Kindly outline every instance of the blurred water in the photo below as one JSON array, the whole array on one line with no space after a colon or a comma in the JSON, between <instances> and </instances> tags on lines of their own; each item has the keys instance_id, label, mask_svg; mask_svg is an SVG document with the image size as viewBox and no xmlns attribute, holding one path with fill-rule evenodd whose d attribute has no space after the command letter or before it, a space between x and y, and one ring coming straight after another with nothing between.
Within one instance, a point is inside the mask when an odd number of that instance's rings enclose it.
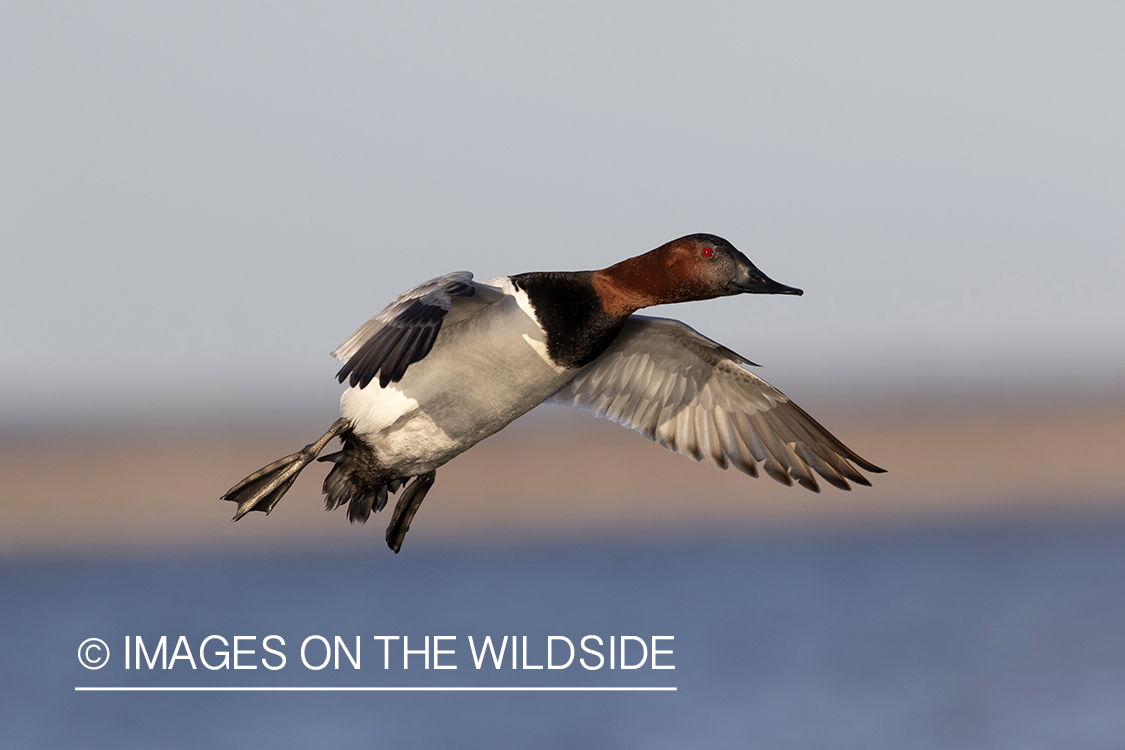
<instances>
[{"instance_id":1,"label":"blurred water","mask_svg":"<svg viewBox=\"0 0 1125 750\"><path fill-rule=\"evenodd\" d=\"M1125 522L995 524L924 530L533 546L487 551L409 546L397 559L384 550L256 555L225 552L186 557L6 561L1 566L0 743L5 747L168 748L247 745L254 747L415 747L1110 748L1122 748L1125 726ZM547 636L672 635L674 670L474 670L465 636L529 635L531 663L541 664ZM168 671L122 668L125 635L185 637L194 648L208 635L274 635L285 637L288 663L283 670L192 670L184 660ZM77 693L78 685L664 685L679 690L659 693ZM414 649L425 635L455 635L456 670L424 670L419 655L404 672L398 650L386 672L372 635L409 635ZM299 642L309 634L363 636L363 669L310 671L299 664ZM104 638L112 653L108 667L90 672L76 662L78 643L91 636Z\"/></svg>"}]
</instances>

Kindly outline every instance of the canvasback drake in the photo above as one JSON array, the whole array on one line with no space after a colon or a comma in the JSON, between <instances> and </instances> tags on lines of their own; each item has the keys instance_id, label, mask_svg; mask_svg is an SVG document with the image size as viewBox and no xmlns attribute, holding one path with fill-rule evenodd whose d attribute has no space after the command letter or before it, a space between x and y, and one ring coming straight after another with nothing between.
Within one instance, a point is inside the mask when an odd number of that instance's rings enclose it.
<instances>
[{"instance_id":1,"label":"canvasback drake","mask_svg":"<svg viewBox=\"0 0 1125 750\"><path fill-rule=\"evenodd\" d=\"M728 241L711 234L692 234L599 271L526 273L476 282L468 271L445 274L402 293L331 353L345 363L337 377L351 386L341 396L341 416L318 441L249 475L221 497L237 504L236 521L252 510L270 513L306 465L317 458L328 442L339 436L343 449L318 459L334 463L323 484L327 510L346 505L349 521L363 523L404 485L386 532L387 544L397 553L438 468L547 400L582 408L626 426L669 449L724 469L730 466L756 478L758 461L773 480L819 492L814 471L835 487L850 491L849 481L871 486L853 464L875 474L885 471L857 455L779 391L744 367L754 363L678 321L633 314L646 306L750 293L802 295L802 291L771 280Z\"/></svg>"}]
</instances>

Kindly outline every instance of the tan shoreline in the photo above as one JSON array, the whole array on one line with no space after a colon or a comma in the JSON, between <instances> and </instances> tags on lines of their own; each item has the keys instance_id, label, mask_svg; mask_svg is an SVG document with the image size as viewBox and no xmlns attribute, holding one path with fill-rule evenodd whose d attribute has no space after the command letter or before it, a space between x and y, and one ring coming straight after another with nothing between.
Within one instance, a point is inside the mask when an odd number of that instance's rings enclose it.
<instances>
[{"instance_id":1,"label":"tan shoreline","mask_svg":"<svg viewBox=\"0 0 1125 750\"><path fill-rule=\"evenodd\" d=\"M956 404L945 408L912 406L856 411L813 410L823 423L861 454L890 471L873 479L875 486L844 493L827 486L818 494L691 462L604 420L548 414L508 428L443 468L407 539L449 539L486 544L497 535L531 537L690 532L732 525L769 528L778 524L857 525L922 522L1042 511L1094 510L1125 514L1125 402L1109 403ZM324 514L318 488L327 467L310 467L268 519L256 513L235 525L228 521L233 509L217 497L245 474L315 438L307 427L236 435L228 430L208 436L195 432L72 438L43 436L23 441L10 437L0 442L0 557L47 553L184 549L200 545L269 547L380 544L388 515L375 516L366 528L349 526L342 512Z\"/></svg>"}]
</instances>

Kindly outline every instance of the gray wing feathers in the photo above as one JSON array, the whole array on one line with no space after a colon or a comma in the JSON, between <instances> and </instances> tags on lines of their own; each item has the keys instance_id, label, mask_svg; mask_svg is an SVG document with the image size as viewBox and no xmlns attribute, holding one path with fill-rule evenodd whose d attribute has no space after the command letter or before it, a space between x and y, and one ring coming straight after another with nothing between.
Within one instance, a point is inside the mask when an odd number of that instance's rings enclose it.
<instances>
[{"instance_id":1,"label":"gray wing feathers","mask_svg":"<svg viewBox=\"0 0 1125 750\"><path fill-rule=\"evenodd\" d=\"M381 387L400 380L410 365L423 359L431 350L443 325L455 325L503 297L503 292L497 288L474 282L470 272L455 272L438 277L413 288L395 298L389 305L350 336L331 355L346 363L336 375L341 383L348 378L351 386L366 387L377 375Z\"/></svg>"},{"instance_id":2,"label":"gray wing feathers","mask_svg":"<svg viewBox=\"0 0 1125 750\"><path fill-rule=\"evenodd\" d=\"M813 491L820 491L814 472L840 489L850 489L849 481L864 485L871 484L852 463L872 472L884 471L853 452L779 391L741 366L751 362L677 321L636 315L630 317L615 343L554 396L555 402L574 405L640 432L645 437L697 461L702 460L724 469L731 466L751 476L758 476L758 463L770 477L790 487L794 482Z\"/></svg>"}]
</instances>

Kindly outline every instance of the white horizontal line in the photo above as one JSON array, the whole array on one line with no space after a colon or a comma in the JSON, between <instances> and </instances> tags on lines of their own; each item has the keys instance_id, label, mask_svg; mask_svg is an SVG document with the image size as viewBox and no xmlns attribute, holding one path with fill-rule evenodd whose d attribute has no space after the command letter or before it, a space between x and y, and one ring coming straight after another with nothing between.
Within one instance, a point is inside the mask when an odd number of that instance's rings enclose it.
<instances>
[{"instance_id":1,"label":"white horizontal line","mask_svg":"<svg viewBox=\"0 0 1125 750\"><path fill-rule=\"evenodd\" d=\"M505 686L501 687L469 686L439 687L435 686L368 686L346 687L292 686L273 687L225 686L193 687L130 686L123 687L101 686L75 687L75 691L102 692L638 692L677 691L677 687L619 687L615 686L601 687Z\"/></svg>"}]
</instances>

